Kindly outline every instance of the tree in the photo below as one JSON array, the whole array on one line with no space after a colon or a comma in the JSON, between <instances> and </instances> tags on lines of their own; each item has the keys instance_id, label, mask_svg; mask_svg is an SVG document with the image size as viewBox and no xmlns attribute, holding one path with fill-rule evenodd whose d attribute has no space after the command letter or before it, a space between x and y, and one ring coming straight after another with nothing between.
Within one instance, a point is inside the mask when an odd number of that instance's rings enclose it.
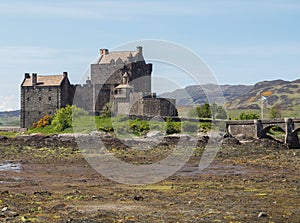
<instances>
[{"instance_id":1,"label":"tree","mask_svg":"<svg viewBox=\"0 0 300 223\"><path fill-rule=\"evenodd\" d=\"M204 104L204 105L197 107L197 110L199 118L210 118L212 117L212 113L210 107L211 106L207 103Z\"/></svg>"},{"instance_id":2,"label":"tree","mask_svg":"<svg viewBox=\"0 0 300 223\"><path fill-rule=\"evenodd\" d=\"M215 103L214 102L211 106L211 111L213 120L214 119L225 119L227 118L227 114L225 110L224 110L222 106L219 106Z\"/></svg>"},{"instance_id":3,"label":"tree","mask_svg":"<svg viewBox=\"0 0 300 223\"><path fill-rule=\"evenodd\" d=\"M281 111L279 106L272 106L270 109L270 118L273 119L277 118L281 118Z\"/></svg>"},{"instance_id":4,"label":"tree","mask_svg":"<svg viewBox=\"0 0 300 223\"><path fill-rule=\"evenodd\" d=\"M62 108L57 110L55 115L54 116L51 125L55 127L53 128L57 131L62 131L70 127L72 127L72 121L73 117L77 117L88 114L84 109L76 107L75 105L69 106L71 105L68 105L64 108Z\"/></svg>"},{"instance_id":5,"label":"tree","mask_svg":"<svg viewBox=\"0 0 300 223\"><path fill-rule=\"evenodd\" d=\"M240 112L239 119L242 120L250 120L259 119L260 117L258 114L254 113L248 113L242 112L241 114Z\"/></svg>"}]
</instances>

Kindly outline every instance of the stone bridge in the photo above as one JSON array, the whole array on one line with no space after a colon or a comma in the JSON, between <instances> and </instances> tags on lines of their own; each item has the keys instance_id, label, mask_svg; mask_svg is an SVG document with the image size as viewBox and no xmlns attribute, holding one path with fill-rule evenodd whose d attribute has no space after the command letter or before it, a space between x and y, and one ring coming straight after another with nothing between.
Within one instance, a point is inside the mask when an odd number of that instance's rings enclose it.
<instances>
[{"instance_id":1,"label":"stone bridge","mask_svg":"<svg viewBox=\"0 0 300 223\"><path fill-rule=\"evenodd\" d=\"M268 138L267 134L272 127L276 126L282 129L285 133L285 144L287 144L289 148L300 148L299 138L298 137L298 133L300 130L300 119L284 118L286 119L257 120L247 120L239 121L241 120L235 121L231 120L226 122L226 130L229 135L233 135L243 134L250 137L261 138Z\"/></svg>"}]
</instances>

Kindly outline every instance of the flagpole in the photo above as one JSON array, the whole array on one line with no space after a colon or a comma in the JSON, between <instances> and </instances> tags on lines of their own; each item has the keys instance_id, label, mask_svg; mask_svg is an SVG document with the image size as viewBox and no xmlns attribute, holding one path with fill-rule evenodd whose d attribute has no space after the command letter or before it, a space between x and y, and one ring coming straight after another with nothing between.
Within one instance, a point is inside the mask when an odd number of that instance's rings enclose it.
<instances>
[{"instance_id":1,"label":"flagpole","mask_svg":"<svg viewBox=\"0 0 300 223\"><path fill-rule=\"evenodd\" d=\"M261 119L263 119L263 114L264 116L263 111L263 103L264 105L263 100L264 100L262 96L261 99Z\"/></svg>"}]
</instances>

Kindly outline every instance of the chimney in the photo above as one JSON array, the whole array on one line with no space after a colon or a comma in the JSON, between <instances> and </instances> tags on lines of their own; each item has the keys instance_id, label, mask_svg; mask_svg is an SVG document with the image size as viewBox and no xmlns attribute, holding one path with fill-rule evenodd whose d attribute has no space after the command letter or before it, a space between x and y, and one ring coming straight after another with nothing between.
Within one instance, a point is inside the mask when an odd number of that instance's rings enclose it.
<instances>
[{"instance_id":1,"label":"chimney","mask_svg":"<svg viewBox=\"0 0 300 223\"><path fill-rule=\"evenodd\" d=\"M109 54L109 50L107 49L100 49L100 55L105 55Z\"/></svg>"},{"instance_id":2,"label":"chimney","mask_svg":"<svg viewBox=\"0 0 300 223\"><path fill-rule=\"evenodd\" d=\"M30 74L29 73L25 73L25 79L29 79L30 78Z\"/></svg>"},{"instance_id":3,"label":"chimney","mask_svg":"<svg viewBox=\"0 0 300 223\"><path fill-rule=\"evenodd\" d=\"M137 49L138 53L142 55L142 46L137 46Z\"/></svg>"},{"instance_id":4,"label":"chimney","mask_svg":"<svg viewBox=\"0 0 300 223\"><path fill-rule=\"evenodd\" d=\"M69 77L68 76L68 72L63 72L64 79L65 78Z\"/></svg>"},{"instance_id":5,"label":"chimney","mask_svg":"<svg viewBox=\"0 0 300 223\"><path fill-rule=\"evenodd\" d=\"M37 73L32 73L32 84L34 87L37 83Z\"/></svg>"}]
</instances>

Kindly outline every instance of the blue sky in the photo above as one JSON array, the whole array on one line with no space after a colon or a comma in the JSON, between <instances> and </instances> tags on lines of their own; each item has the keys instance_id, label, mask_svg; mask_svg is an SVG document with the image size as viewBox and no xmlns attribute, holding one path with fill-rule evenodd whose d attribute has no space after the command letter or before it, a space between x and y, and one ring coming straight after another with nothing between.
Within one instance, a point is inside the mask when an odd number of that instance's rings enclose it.
<instances>
[{"instance_id":1,"label":"blue sky","mask_svg":"<svg viewBox=\"0 0 300 223\"><path fill-rule=\"evenodd\" d=\"M183 1L169 0L151 1L135 0L103 1L89 0L85 1L73 0L48 1L20 0L2 0L0 4L0 74L2 80L0 84L0 110L19 109L19 88L25 72L44 74L55 74L68 71L72 82L77 84L88 68L89 64L97 57L100 48L112 48L134 40L153 39L164 40L177 43L191 50L202 58L207 63L214 73L219 84L253 84L259 81L277 79L293 80L300 78L300 1L284 0L213 0ZM176 73L176 80L181 87L192 83L172 69L157 69L155 75L167 76Z\"/></svg>"}]
</instances>

